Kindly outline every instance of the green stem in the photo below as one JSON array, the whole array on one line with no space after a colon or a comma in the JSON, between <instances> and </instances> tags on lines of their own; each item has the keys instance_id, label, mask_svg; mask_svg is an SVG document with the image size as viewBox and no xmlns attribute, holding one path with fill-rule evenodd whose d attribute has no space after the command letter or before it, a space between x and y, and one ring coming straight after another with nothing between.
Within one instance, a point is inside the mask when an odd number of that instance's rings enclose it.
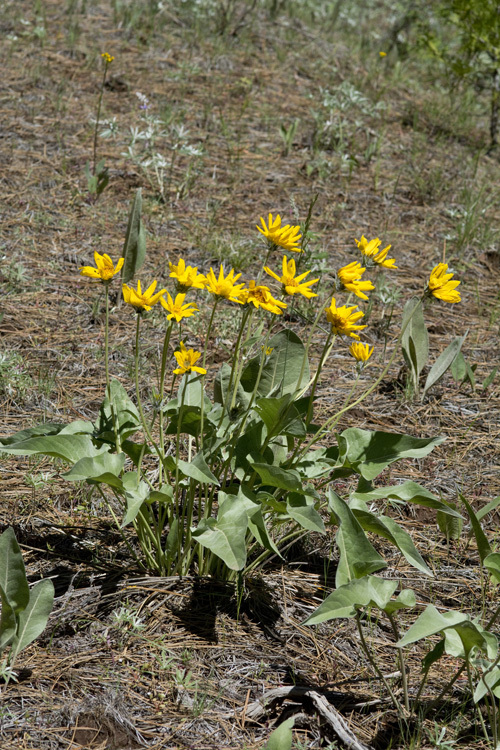
<instances>
[{"instance_id":1,"label":"green stem","mask_svg":"<svg viewBox=\"0 0 500 750\"><path fill-rule=\"evenodd\" d=\"M115 410L111 395L109 369L109 283L105 283L105 373L107 394L110 406L115 437L115 444L117 453L122 453L120 436L118 426L117 416Z\"/></svg>"},{"instance_id":2,"label":"green stem","mask_svg":"<svg viewBox=\"0 0 500 750\"><path fill-rule=\"evenodd\" d=\"M476 704L476 709L486 741L489 743L490 739L480 708ZM470 665L468 658L466 658L465 666L466 666L469 687L471 698L474 694L474 689L471 672Z\"/></svg>"},{"instance_id":3,"label":"green stem","mask_svg":"<svg viewBox=\"0 0 500 750\"><path fill-rule=\"evenodd\" d=\"M103 77L101 85L97 108L95 130L94 129L93 152L93 160L92 173L94 177L95 175L96 166L97 148L98 132L100 117L101 107L104 89L109 62L105 59L105 65Z\"/></svg>"},{"instance_id":4,"label":"green stem","mask_svg":"<svg viewBox=\"0 0 500 750\"><path fill-rule=\"evenodd\" d=\"M398 648L399 660L402 679L402 683L405 707L408 712L410 711L409 702L408 683L407 681L406 668L403 648ZM388 613L388 617L397 643L400 638L399 633L394 615Z\"/></svg>"},{"instance_id":5,"label":"green stem","mask_svg":"<svg viewBox=\"0 0 500 750\"><path fill-rule=\"evenodd\" d=\"M159 389L159 420L160 442L160 448L162 456L165 457L164 428L164 423L163 402L165 386L165 377L169 343L173 326L174 320L172 319L169 324L166 331L163 345L161 365ZM159 486L162 486L162 462L160 462L159 471ZM168 471L167 474L167 482L168 480Z\"/></svg>"},{"instance_id":6,"label":"green stem","mask_svg":"<svg viewBox=\"0 0 500 750\"><path fill-rule=\"evenodd\" d=\"M356 621L362 647L373 669L383 683L392 701L394 706L399 713L404 716L404 709L392 690L387 680L376 663L366 642L361 623L360 613L358 609L356 612Z\"/></svg>"}]
</instances>

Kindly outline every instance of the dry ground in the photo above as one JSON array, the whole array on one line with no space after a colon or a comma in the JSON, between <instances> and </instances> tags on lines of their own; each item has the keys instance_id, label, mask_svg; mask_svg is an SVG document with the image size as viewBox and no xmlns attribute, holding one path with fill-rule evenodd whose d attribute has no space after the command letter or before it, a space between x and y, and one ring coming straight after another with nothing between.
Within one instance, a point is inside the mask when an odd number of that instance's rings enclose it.
<instances>
[{"instance_id":1,"label":"dry ground","mask_svg":"<svg viewBox=\"0 0 500 750\"><path fill-rule=\"evenodd\" d=\"M376 28L376 6L354 34L342 14L337 24L311 23L282 11L273 21L261 3L235 28L246 4L237 5L225 36L216 32L217 19L198 20L185 4L165 2L151 24L147 2L2 2L1 93L0 407L3 436L43 420L94 419L104 391L104 326L100 292L77 273L96 250L118 257L123 243L129 206L137 187L143 187L148 252L141 278L168 280L168 261L182 257L207 269L223 260L245 271L258 269L263 250L253 226L271 210L293 221L293 206L303 221L313 195L318 194L312 221L314 262L328 283L328 272L355 258L354 238L364 234L392 243L399 271L386 275L390 286L402 292L388 326L380 296L375 299L366 338L376 346L375 362L363 377L367 383L381 370L384 342L392 349L405 299L423 288L430 269L446 253L463 285L461 305L437 303L426 311L433 358L457 335L469 331L463 350L480 384L498 361L499 263L497 240L499 156L484 154L486 125L480 100L456 90L452 98L426 59L399 59L396 48L380 59L390 26ZM272 562L250 581L240 611L231 588L204 580L139 578L101 506L86 488L67 487L53 462L12 459L1 461L0 523L14 526L31 580L50 575L56 587L56 605L45 634L23 654L20 681L1 693L0 724L1 748L48 750L158 748L261 748L275 723L297 712L295 748L342 747L310 699L300 692L271 701L258 714L255 701L279 685L320 690L343 715L358 739L377 748L408 747L410 735L418 736L416 747L430 748L434 721L450 725L458 747L482 746L462 681L458 682L449 703L421 727L400 725L363 655L352 623L340 621L315 629L299 625L333 586L336 554L330 540L313 539L291 551L285 567ZM499 453L500 377L487 390L458 387L448 374L423 402L405 399L400 356L376 393L346 416L341 425L449 438L424 461L396 463L381 481L413 479L449 501L462 492L477 509L500 493ZM432 512L391 510L410 533L437 575L430 585L387 548L391 570L416 591L418 602L475 611L481 595L477 552L467 535L447 546ZM140 123L138 91L149 97L152 112L188 129L188 141L205 153L186 180L190 156L178 156L162 203L144 171L127 156L128 126ZM103 100L103 119L115 117L120 131L115 139L99 139L99 155L109 168L110 183L96 202L88 193L84 168L92 156L93 124L105 50L114 55ZM133 315L118 305L111 314L112 373L131 388ZM321 144L323 90L335 92L348 81L367 101L342 111L343 134ZM343 350L334 353L322 380L318 409L323 414L342 403L352 381L352 366ZM147 327L142 375L146 394L162 337L157 315ZM371 640L390 672L396 669L390 631L374 620ZM209 356L213 370L225 357L235 329L228 314ZM287 127L300 120L287 156L279 127ZM192 344L203 344L203 322L187 327ZM487 518L486 533L495 542L498 514ZM443 674L433 675L428 695L436 694ZM410 669L418 677L421 653L414 652ZM158 144L170 160L169 135ZM484 603L489 612L496 592L488 590ZM451 675L455 664L448 658L444 669ZM137 628L130 622L129 612L141 619Z\"/></svg>"}]
</instances>

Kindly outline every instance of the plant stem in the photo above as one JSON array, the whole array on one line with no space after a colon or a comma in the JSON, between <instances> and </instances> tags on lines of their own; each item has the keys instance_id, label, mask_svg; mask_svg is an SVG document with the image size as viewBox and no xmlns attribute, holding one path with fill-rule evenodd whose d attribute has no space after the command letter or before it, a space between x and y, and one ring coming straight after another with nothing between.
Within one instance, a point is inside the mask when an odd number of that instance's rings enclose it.
<instances>
[{"instance_id":1,"label":"plant stem","mask_svg":"<svg viewBox=\"0 0 500 750\"><path fill-rule=\"evenodd\" d=\"M399 713L404 716L404 711L403 707L396 697L387 680L376 663L369 649L365 639L361 623L361 619L359 609L356 612L356 621L362 647L374 671L380 678L389 694L394 706Z\"/></svg>"},{"instance_id":2,"label":"plant stem","mask_svg":"<svg viewBox=\"0 0 500 750\"><path fill-rule=\"evenodd\" d=\"M105 283L105 373L107 394L110 406L115 437L116 453L122 453L121 442L118 426L117 417L111 395L109 369L109 283Z\"/></svg>"},{"instance_id":3,"label":"plant stem","mask_svg":"<svg viewBox=\"0 0 500 750\"><path fill-rule=\"evenodd\" d=\"M405 709L409 712L410 709L409 704L408 683L407 681L406 668L403 648L398 648L400 667L402 678L402 683L404 698ZM399 633L394 615L388 613L388 617L397 643L400 638Z\"/></svg>"},{"instance_id":4,"label":"plant stem","mask_svg":"<svg viewBox=\"0 0 500 750\"><path fill-rule=\"evenodd\" d=\"M96 117L96 121L94 133L93 148L93 158L92 173L95 177L96 168L97 148L98 132L103 94L109 62L105 58L105 64L102 82L101 84L97 108Z\"/></svg>"}]
</instances>

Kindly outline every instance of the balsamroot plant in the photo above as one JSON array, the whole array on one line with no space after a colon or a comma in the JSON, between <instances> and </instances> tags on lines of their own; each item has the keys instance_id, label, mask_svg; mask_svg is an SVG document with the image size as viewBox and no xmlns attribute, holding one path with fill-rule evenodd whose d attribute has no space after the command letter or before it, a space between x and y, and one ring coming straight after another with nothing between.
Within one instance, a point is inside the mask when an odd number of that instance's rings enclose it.
<instances>
[{"instance_id":1,"label":"balsamroot plant","mask_svg":"<svg viewBox=\"0 0 500 750\"><path fill-rule=\"evenodd\" d=\"M395 545L412 565L430 575L430 571L406 531L376 508L379 501L389 498L434 508L445 514L460 515L424 488L412 482L376 489L374 479L398 458L423 457L442 441L441 437L424 439L351 427L336 435L335 430L344 413L370 395L388 371L412 316L407 317L392 355L375 382L359 393L360 379L373 356L374 347L360 340L367 327L353 297L366 301L374 286L364 273L398 269L379 239L357 241L362 258L339 269L323 294L310 269L300 267L308 228L283 224L280 216L269 215L258 228L265 244L265 259L258 277L245 282L234 269L212 268L203 272L181 259L169 263L171 288L162 288L156 280L129 282L144 259L139 196L133 205L123 257L115 263L107 254L94 253L95 266L82 266L81 274L104 286L106 301L106 392L96 421L41 425L1 440L0 452L16 455L46 454L68 462L67 481L93 484L108 508L135 562L143 569L162 575L195 573L230 579L250 573L270 555L279 555L294 540L311 532L325 534L327 525L335 529L340 560L337 575L339 585L385 568L386 563L365 534L372 531ZM109 373L108 332L109 288L122 272L124 312L135 314L135 398ZM352 357L355 375L348 398L321 425L314 422L314 406L321 373L334 346ZM141 333L153 306L164 308L164 341L150 403L143 403L139 382ZM209 352L219 319L229 314L237 320L237 332L229 359L215 372L210 371ZM304 343L294 329L282 324L283 312L301 298L309 301L312 310ZM422 296L458 302L457 284L436 267ZM187 344L180 327L185 319L205 313L205 339L199 350ZM358 489L346 500L337 495L336 481L351 476L358 477ZM316 367L311 370L310 357L316 338L321 340Z\"/></svg>"}]
</instances>

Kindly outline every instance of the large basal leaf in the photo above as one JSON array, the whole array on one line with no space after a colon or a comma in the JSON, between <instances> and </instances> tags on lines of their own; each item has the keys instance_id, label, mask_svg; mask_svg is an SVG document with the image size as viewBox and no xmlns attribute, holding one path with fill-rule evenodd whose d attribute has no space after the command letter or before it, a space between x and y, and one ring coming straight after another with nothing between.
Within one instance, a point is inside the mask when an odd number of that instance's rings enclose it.
<instances>
[{"instance_id":1,"label":"large basal leaf","mask_svg":"<svg viewBox=\"0 0 500 750\"><path fill-rule=\"evenodd\" d=\"M366 607L384 609L392 597L398 586L398 582L394 580L386 580L372 576L366 576L362 578L353 580L346 584L339 587L328 596L324 601L306 620L303 624L308 625L317 624L338 618L351 618L355 616L358 609Z\"/></svg>"},{"instance_id":2,"label":"large basal leaf","mask_svg":"<svg viewBox=\"0 0 500 750\"><path fill-rule=\"evenodd\" d=\"M197 528L192 533L193 539L203 546L209 549L222 560L231 570L241 570L246 564L246 534L248 523L246 510L236 497L227 496L219 510L217 520L213 518L201 519Z\"/></svg>"},{"instance_id":3,"label":"large basal leaf","mask_svg":"<svg viewBox=\"0 0 500 750\"><path fill-rule=\"evenodd\" d=\"M177 400L177 407L179 410L182 403L184 407L197 407L201 408L202 400L203 399L205 415L209 412L212 405L210 400L204 391L203 382L203 376L195 372L189 372L183 376L179 384ZM171 401L170 406L175 402Z\"/></svg>"},{"instance_id":4,"label":"large basal leaf","mask_svg":"<svg viewBox=\"0 0 500 750\"><path fill-rule=\"evenodd\" d=\"M227 363L223 363L214 380L214 400L229 410L233 398L233 394L235 387L235 374L231 377L231 368ZM239 381L236 388L236 395L234 399L233 416L237 414L242 410L246 410L250 402L251 392L247 393Z\"/></svg>"},{"instance_id":5,"label":"large basal leaf","mask_svg":"<svg viewBox=\"0 0 500 750\"><path fill-rule=\"evenodd\" d=\"M252 468L259 474L262 484L294 492L299 492L305 494L312 494L302 489L300 478L296 472L292 470L286 470L274 465L261 463L251 463Z\"/></svg>"},{"instance_id":6,"label":"large basal leaf","mask_svg":"<svg viewBox=\"0 0 500 750\"><path fill-rule=\"evenodd\" d=\"M293 739L292 729L294 725L295 717L292 716L281 723L271 734L268 741L262 750L291 750Z\"/></svg>"},{"instance_id":7,"label":"large basal leaf","mask_svg":"<svg viewBox=\"0 0 500 750\"><path fill-rule=\"evenodd\" d=\"M488 540L471 506L464 496L460 493L459 497L465 506L470 519L472 528L476 541L481 563L491 554L492 550Z\"/></svg>"},{"instance_id":8,"label":"large basal leaf","mask_svg":"<svg viewBox=\"0 0 500 750\"><path fill-rule=\"evenodd\" d=\"M387 567L386 563L368 540L364 531L347 504L330 488L328 504L330 509L335 515L339 524L339 529L336 538L340 553L340 560L336 576L336 582L337 588L353 579L359 578Z\"/></svg>"},{"instance_id":9,"label":"large basal leaf","mask_svg":"<svg viewBox=\"0 0 500 750\"><path fill-rule=\"evenodd\" d=\"M119 490L123 489L122 481L119 476L123 470L126 457L124 453L117 454L105 453L97 456L84 458L75 463L73 467L62 475L69 481L92 481L104 483Z\"/></svg>"},{"instance_id":10,"label":"large basal leaf","mask_svg":"<svg viewBox=\"0 0 500 750\"><path fill-rule=\"evenodd\" d=\"M28 645L42 633L46 626L53 605L54 593L54 587L51 579L43 579L35 584L30 591L29 601L27 607L19 614L17 634L12 643L9 658L12 663L19 653Z\"/></svg>"},{"instance_id":11,"label":"large basal leaf","mask_svg":"<svg viewBox=\"0 0 500 750\"><path fill-rule=\"evenodd\" d=\"M73 464L83 458L97 456L108 452L108 447L104 446L97 448L89 435L81 435L63 434L29 438L18 443L14 443L4 446L0 446L0 452L8 453L14 455L21 455L26 456L39 454L59 458Z\"/></svg>"},{"instance_id":12,"label":"large basal leaf","mask_svg":"<svg viewBox=\"0 0 500 750\"><path fill-rule=\"evenodd\" d=\"M500 553L492 553L485 557L483 561L483 565L488 571L494 580L498 583L500 583Z\"/></svg>"},{"instance_id":13,"label":"large basal leaf","mask_svg":"<svg viewBox=\"0 0 500 750\"><path fill-rule=\"evenodd\" d=\"M442 443L446 439L442 437L430 438L416 438L408 435L378 431L370 431L357 428L349 428L341 433L339 441L340 457L344 465L349 466L368 480L372 480L382 472L388 465L401 458L420 458L429 454L434 447Z\"/></svg>"},{"instance_id":14,"label":"large basal leaf","mask_svg":"<svg viewBox=\"0 0 500 750\"><path fill-rule=\"evenodd\" d=\"M295 493L289 493L287 497L286 504L287 512L289 516L305 529L321 533L325 533L325 529L323 521L321 517L314 507L314 498Z\"/></svg>"},{"instance_id":15,"label":"large basal leaf","mask_svg":"<svg viewBox=\"0 0 500 750\"><path fill-rule=\"evenodd\" d=\"M305 425L293 403L291 402L291 398L288 394L278 398L269 397L258 399L254 409L266 425L268 436L281 434L290 435L294 437L306 437L306 431Z\"/></svg>"},{"instance_id":16,"label":"large basal leaf","mask_svg":"<svg viewBox=\"0 0 500 750\"><path fill-rule=\"evenodd\" d=\"M30 438L59 434L65 425L58 423L44 423L30 428L19 431L5 438L0 438L0 446L6 446L22 442Z\"/></svg>"},{"instance_id":17,"label":"large basal leaf","mask_svg":"<svg viewBox=\"0 0 500 750\"><path fill-rule=\"evenodd\" d=\"M398 525L392 518L384 516L378 516L366 508L364 503L358 501L354 500L348 505L364 530L381 536L389 541L397 547L402 553L409 563L426 574L432 576L432 572L428 567L413 543L411 536Z\"/></svg>"},{"instance_id":18,"label":"large basal leaf","mask_svg":"<svg viewBox=\"0 0 500 750\"><path fill-rule=\"evenodd\" d=\"M403 637L396 645L399 648L429 637L438 633L442 633L450 628L456 631L460 638L466 655L475 646L487 652L490 658L494 658L497 649L495 637L490 633L486 632L482 627L471 621L469 616L460 612L452 611L441 613L432 605L428 605L424 611Z\"/></svg>"},{"instance_id":19,"label":"large basal leaf","mask_svg":"<svg viewBox=\"0 0 500 750\"><path fill-rule=\"evenodd\" d=\"M13 640L15 638L17 625L16 616L13 609L10 605L2 586L0 586L0 600L2 605L0 619L0 656L3 651Z\"/></svg>"},{"instance_id":20,"label":"large basal leaf","mask_svg":"<svg viewBox=\"0 0 500 750\"><path fill-rule=\"evenodd\" d=\"M424 319L421 300L412 297L406 304L404 308L402 320L402 328L410 318L410 320L404 331L401 341L401 345L406 359L412 370L414 383L418 388L418 379L421 372L427 361L429 350L429 345L428 334Z\"/></svg>"},{"instance_id":21,"label":"large basal leaf","mask_svg":"<svg viewBox=\"0 0 500 750\"><path fill-rule=\"evenodd\" d=\"M145 230L141 219L142 203L142 189L138 188L129 214L128 223L122 255L124 258L124 263L121 273L121 278L124 283L128 283L133 278L144 262L146 250L146 241Z\"/></svg>"},{"instance_id":22,"label":"large basal leaf","mask_svg":"<svg viewBox=\"0 0 500 750\"><path fill-rule=\"evenodd\" d=\"M20 549L13 529L9 526L0 536L0 586L4 593L6 599L13 611L15 616L27 606L29 599L29 588L25 571L25 567Z\"/></svg>"},{"instance_id":23,"label":"large basal leaf","mask_svg":"<svg viewBox=\"0 0 500 750\"><path fill-rule=\"evenodd\" d=\"M293 331L286 329L273 336L269 341L267 346L272 349L271 354L267 357L262 370L257 391L259 396L268 396L274 387L279 387L279 395L294 394L307 384L310 378L310 371L304 346L299 338ZM258 376L261 360L261 352L248 362L242 373L241 384L246 393L252 393Z\"/></svg>"},{"instance_id":24,"label":"large basal leaf","mask_svg":"<svg viewBox=\"0 0 500 750\"><path fill-rule=\"evenodd\" d=\"M475 703L477 703L488 694L491 692L498 698L500 698L500 667L495 667L482 676L474 692L473 699Z\"/></svg>"},{"instance_id":25,"label":"large basal leaf","mask_svg":"<svg viewBox=\"0 0 500 750\"><path fill-rule=\"evenodd\" d=\"M121 524L121 528L125 527L129 524L134 521L146 500L148 499L149 490L148 485L141 480L138 485L131 486L125 491L125 495L127 506L126 512Z\"/></svg>"},{"instance_id":26,"label":"large basal leaf","mask_svg":"<svg viewBox=\"0 0 500 750\"><path fill-rule=\"evenodd\" d=\"M95 431L99 439L106 440L111 442L115 442L115 428L111 406L113 406L116 424L121 440L124 441L140 429L141 425L139 413L135 405L128 395L125 389L119 381L113 379L110 383L111 400L106 396L100 408L99 419L96 425Z\"/></svg>"},{"instance_id":27,"label":"large basal leaf","mask_svg":"<svg viewBox=\"0 0 500 750\"><path fill-rule=\"evenodd\" d=\"M436 509L444 513L460 519L464 518L454 508L439 500L430 492L416 483L408 481L398 485L378 488L365 492L353 492L350 496L351 500L359 500L365 503L378 499L392 499L401 501L414 503L422 506Z\"/></svg>"},{"instance_id":28,"label":"large basal leaf","mask_svg":"<svg viewBox=\"0 0 500 750\"><path fill-rule=\"evenodd\" d=\"M423 400L427 391L440 380L451 366L460 351L467 334L467 332L464 336L456 337L437 359L429 371L424 387L421 398Z\"/></svg>"},{"instance_id":29,"label":"large basal leaf","mask_svg":"<svg viewBox=\"0 0 500 750\"><path fill-rule=\"evenodd\" d=\"M227 493L219 492L218 497L220 502L224 502L226 497L237 497L238 503L246 510L248 521L248 529L257 541L265 548L281 557L279 551L270 535L265 523L262 511L262 505L257 496L252 491L245 487L240 485L235 496Z\"/></svg>"}]
</instances>

